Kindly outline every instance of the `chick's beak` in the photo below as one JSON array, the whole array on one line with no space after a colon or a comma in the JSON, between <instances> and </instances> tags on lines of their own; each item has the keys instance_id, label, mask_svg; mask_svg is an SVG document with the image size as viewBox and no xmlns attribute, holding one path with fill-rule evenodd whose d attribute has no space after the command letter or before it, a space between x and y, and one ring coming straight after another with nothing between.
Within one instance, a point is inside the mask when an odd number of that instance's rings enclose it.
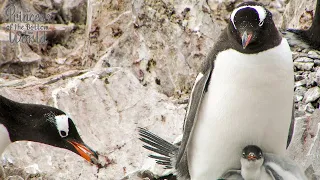
<instances>
[{"instance_id":1,"label":"chick's beak","mask_svg":"<svg viewBox=\"0 0 320 180\"><path fill-rule=\"evenodd\" d=\"M244 50L249 44L252 38L252 33L247 33L247 31L243 31L245 32L243 33L241 38L242 40L242 46Z\"/></svg>"},{"instance_id":2,"label":"chick's beak","mask_svg":"<svg viewBox=\"0 0 320 180\"><path fill-rule=\"evenodd\" d=\"M257 157L253 154L255 153L249 153L249 156L248 154L247 158L250 162L251 159L253 161L257 159Z\"/></svg>"},{"instance_id":3,"label":"chick's beak","mask_svg":"<svg viewBox=\"0 0 320 180\"><path fill-rule=\"evenodd\" d=\"M96 164L98 159L98 156L96 152L86 145L82 143L77 142L72 140L67 140L76 150L78 153L78 154L91 163Z\"/></svg>"}]
</instances>

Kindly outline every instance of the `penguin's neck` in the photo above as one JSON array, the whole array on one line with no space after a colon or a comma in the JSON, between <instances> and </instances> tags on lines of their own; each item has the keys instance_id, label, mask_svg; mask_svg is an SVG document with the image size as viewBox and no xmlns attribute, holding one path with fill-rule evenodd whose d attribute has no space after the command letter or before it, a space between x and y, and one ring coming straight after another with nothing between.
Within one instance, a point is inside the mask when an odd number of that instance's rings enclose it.
<instances>
[{"instance_id":1,"label":"penguin's neck","mask_svg":"<svg viewBox=\"0 0 320 180\"><path fill-rule=\"evenodd\" d=\"M17 103L0 95L0 124L7 126L10 124L10 119L18 114L21 109L21 108L18 104L20 103Z\"/></svg>"},{"instance_id":2,"label":"penguin's neck","mask_svg":"<svg viewBox=\"0 0 320 180\"><path fill-rule=\"evenodd\" d=\"M243 168L241 174L245 180L260 180L261 176L261 167L256 166L252 166L252 167Z\"/></svg>"}]
</instances>

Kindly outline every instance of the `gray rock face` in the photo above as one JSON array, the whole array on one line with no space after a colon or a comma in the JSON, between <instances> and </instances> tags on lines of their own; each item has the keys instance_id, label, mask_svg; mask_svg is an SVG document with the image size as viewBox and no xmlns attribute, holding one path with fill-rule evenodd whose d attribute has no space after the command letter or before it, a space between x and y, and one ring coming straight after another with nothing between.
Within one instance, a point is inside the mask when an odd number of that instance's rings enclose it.
<instances>
[{"instance_id":1,"label":"gray rock face","mask_svg":"<svg viewBox=\"0 0 320 180\"><path fill-rule=\"evenodd\" d=\"M310 0L302 1L294 0L290 0L288 4L287 3L286 8L283 15L283 22L282 26L283 28L302 29L308 29L311 25L313 17L313 16L312 10L316 9L315 8L316 0Z\"/></svg>"},{"instance_id":2,"label":"gray rock face","mask_svg":"<svg viewBox=\"0 0 320 180\"><path fill-rule=\"evenodd\" d=\"M81 178L82 179L117 179L136 169L144 158L141 154L143 150L139 141L135 134L137 127L147 127L158 133L169 130L168 137L173 136L182 130L174 125L180 124L185 112L185 105L180 105L175 103L164 95L151 88L144 87L134 75L128 70L116 68L117 69L110 68L98 71L89 71L81 75L54 83L50 85L51 78L43 81L37 79L22 86L20 90L9 87L2 87L1 94L12 99L23 102L31 102L51 105L59 108L65 111L75 122L84 141L91 147L114 162L109 165L106 169L101 169L98 173L96 167L92 166L73 153L41 144L29 142L19 142L11 145L4 154L7 161L11 161L17 166L22 167L26 165L25 170L33 174L38 173L42 174L44 178L64 179L66 177L73 179ZM57 170L55 167L65 169L64 171Z\"/></svg>"}]
</instances>

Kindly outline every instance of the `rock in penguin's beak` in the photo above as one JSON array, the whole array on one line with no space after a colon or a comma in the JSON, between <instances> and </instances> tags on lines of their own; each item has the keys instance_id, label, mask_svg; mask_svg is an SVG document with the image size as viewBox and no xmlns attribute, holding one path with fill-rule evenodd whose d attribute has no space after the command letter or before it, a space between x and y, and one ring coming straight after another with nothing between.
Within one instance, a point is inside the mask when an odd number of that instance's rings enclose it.
<instances>
[{"instance_id":1,"label":"rock in penguin's beak","mask_svg":"<svg viewBox=\"0 0 320 180\"><path fill-rule=\"evenodd\" d=\"M247 33L247 31L244 31L244 32L241 37L242 42L242 46L244 50L249 44L252 38L253 34L251 33Z\"/></svg>"},{"instance_id":2,"label":"rock in penguin's beak","mask_svg":"<svg viewBox=\"0 0 320 180\"><path fill-rule=\"evenodd\" d=\"M67 140L68 144L69 143L75 148L79 155L91 163L96 164L97 164L98 160L98 154L93 150L89 147L83 143L80 143L73 140Z\"/></svg>"}]
</instances>

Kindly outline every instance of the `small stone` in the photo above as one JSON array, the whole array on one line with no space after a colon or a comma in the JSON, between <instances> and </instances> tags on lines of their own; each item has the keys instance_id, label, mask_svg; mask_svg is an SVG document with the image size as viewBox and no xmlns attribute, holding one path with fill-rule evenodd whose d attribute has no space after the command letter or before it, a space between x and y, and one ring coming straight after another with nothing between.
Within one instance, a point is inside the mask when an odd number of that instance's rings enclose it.
<instances>
[{"instance_id":1,"label":"small stone","mask_svg":"<svg viewBox=\"0 0 320 180\"><path fill-rule=\"evenodd\" d=\"M320 54L315 51L309 51L308 53L308 57L314 59L320 59Z\"/></svg>"},{"instance_id":2,"label":"small stone","mask_svg":"<svg viewBox=\"0 0 320 180\"><path fill-rule=\"evenodd\" d=\"M305 111L303 111L295 110L295 114L294 112L295 116L295 119L298 120L297 118L299 118L300 116L300 118L305 116L306 112L305 114ZM299 109L299 108L298 107L298 109Z\"/></svg>"},{"instance_id":3,"label":"small stone","mask_svg":"<svg viewBox=\"0 0 320 180\"><path fill-rule=\"evenodd\" d=\"M316 59L314 61L315 66L320 66L320 60Z\"/></svg>"},{"instance_id":4,"label":"small stone","mask_svg":"<svg viewBox=\"0 0 320 180\"><path fill-rule=\"evenodd\" d=\"M306 78L305 75L295 75L295 81L299 81L302 80Z\"/></svg>"},{"instance_id":5,"label":"small stone","mask_svg":"<svg viewBox=\"0 0 320 180\"><path fill-rule=\"evenodd\" d=\"M26 173L31 174L35 174L40 173L40 170L38 165L36 164L32 164L34 165L30 165L26 167L25 168Z\"/></svg>"},{"instance_id":6,"label":"small stone","mask_svg":"<svg viewBox=\"0 0 320 180\"><path fill-rule=\"evenodd\" d=\"M294 66L298 69L301 70L305 70L310 71L314 65L313 61L312 63L310 62L305 63L307 62L294 62Z\"/></svg>"},{"instance_id":7,"label":"small stone","mask_svg":"<svg viewBox=\"0 0 320 180\"><path fill-rule=\"evenodd\" d=\"M306 85L306 81L307 82L304 78L303 80L295 82L295 87L297 87L301 86Z\"/></svg>"},{"instance_id":8,"label":"small stone","mask_svg":"<svg viewBox=\"0 0 320 180\"><path fill-rule=\"evenodd\" d=\"M316 78L315 80L319 86L320 84L320 69L318 69L316 73L316 77L314 78Z\"/></svg>"},{"instance_id":9,"label":"small stone","mask_svg":"<svg viewBox=\"0 0 320 180\"><path fill-rule=\"evenodd\" d=\"M308 51L308 49L304 49L300 52L307 53Z\"/></svg>"},{"instance_id":10,"label":"small stone","mask_svg":"<svg viewBox=\"0 0 320 180\"><path fill-rule=\"evenodd\" d=\"M304 75L304 71L295 71L294 74L297 75ZM294 65L294 67L295 67L295 66Z\"/></svg>"},{"instance_id":11,"label":"small stone","mask_svg":"<svg viewBox=\"0 0 320 180\"><path fill-rule=\"evenodd\" d=\"M312 163L305 171L305 175L309 178L307 179L312 179L312 176L315 172L313 168Z\"/></svg>"},{"instance_id":12,"label":"small stone","mask_svg":"<svg viewBox=\"0 0 320 180\"><path fill-rule=\"evenodd\" d=\"M308 103L305 107L305 111L307 111L308 113L312 113L316 110L315 109L311 103Z\"/></svg>"},{"instance_id":13,"label":"small stone","mask_svg":"<svg viewBox=\"0 0 320 180\"><path fill-rule=\"evenodd\" d=\"M298 102L298 106L297 111L303 112L303 114L305 114L306 104L304 104L300 102L299 104Z\"/></svg>"},{"instance_id":14,"label":"small stone","mask_svg":"<svg viewBox=\"0 0 320 180\"><path fill-rule=\"evenodd\" d=\"M307 57L299 57L293 61L297 62L314 62L314 60Z\"/></svg>"},{"instance_id":15,"label":"small stone","mask_svg":"<svg viewBox=\"0 0 320 180\"><path fill-rule=\"evenodd\" d=\"M302 96L302 98L307 91L307 88L306 88L302 86L298 86L300 87L296 87L295 90L295 94L299 96Z\"/></svg>"},{"instance_id":16,"label":"small stone","mask_svg":"<svg viewBox=\"0 0 320 180\"><path fill-rule=\"evenodd\" d=\"M298 58L301 57L300 53L294 52L293 50L292 55L292 57L294 61Z\"/></svg>"},{"instance_id":17,"label":"small stone","mask_svg":"<svg viewBox=\"0 0 320 180\"><path fill-rule=\"evenodd\" d=\"M1 179L5 179L6 176L5 171L2 165L0 165L0 177Z\"/></svg>"},{"instance_id":18,"label":"small stone","mask_svg":"<svg viewBox=\"0 0 320 180\"><path fill-rule=\"evenodd\" d=\"M316 76L316 72L312 72L308 73L306 80L307 82L306 81L306 86L311 88L312 87L317 86L316 78L317 80Z\"/></svg>"},{"instance_id":19,"label":"small stone","mask_svg":"<svg viewBox=\"0 0 320 180\"><path fill-rule=\"evenodd\" d=\"M295 95L295 102L298 102L302 100L303 98L303 96L297 95Z\"/></svg>"},{"instance_id":20,"label":"small stone","mask_svg":"<svg viewBox=\"0 0 320 180\"><path fill-rule=\"evenodd\" d=\"M305 104L306 103L312 102L316 100L320 97L320 88L318 87L314 87L309 89L308 90L305 94L304 97Z\"/></svg>"}]
</instances>

